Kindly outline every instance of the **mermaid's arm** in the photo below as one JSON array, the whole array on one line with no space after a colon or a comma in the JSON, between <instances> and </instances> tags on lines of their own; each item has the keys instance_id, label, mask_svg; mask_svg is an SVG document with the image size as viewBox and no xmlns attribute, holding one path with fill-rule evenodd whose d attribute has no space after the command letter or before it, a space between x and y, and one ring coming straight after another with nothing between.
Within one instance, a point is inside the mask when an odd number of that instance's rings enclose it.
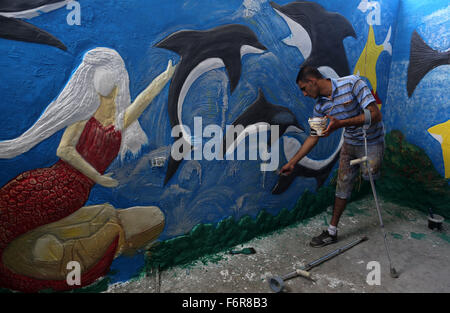
<instances>
[{"instance_id":1,"label":"mermaid's arm","mask_svg":"<svg viewBox=\"0 0 450 313\"><path fill-rule=\"evenodd\" d=\"M135 100L127 109L125 113L124 120L124 128L126 128L136 121L142 113L152 101L161 91L173 75L173 74L177 65L173 66L170 59L166 71L162 73L153 80L144 91L139 94Z\"/></svg>"},{"instance_id":2,"label":"mermaid's arm","mask_svg":"<svg viewBox=\"0 0 450 313\"><path fill-rule=\"evenodd\" d=\"M59 146L57 150L57 156L75 168L95 182L103 186L108 187L114 187L118 185L117 181L107 175L102 175L79 154L76 149L76 146L81 135L87 122L88 121L80 121L68 126L63 135Z\"/></svg>"}]
</instances>

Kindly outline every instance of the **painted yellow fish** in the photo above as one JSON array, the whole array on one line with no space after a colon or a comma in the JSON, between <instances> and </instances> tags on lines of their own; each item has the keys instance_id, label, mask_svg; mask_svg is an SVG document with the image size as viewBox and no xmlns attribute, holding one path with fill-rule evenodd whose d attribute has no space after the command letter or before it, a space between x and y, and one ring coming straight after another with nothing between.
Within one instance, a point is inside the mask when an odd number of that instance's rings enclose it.
<instances>
[{"instance_id":1,"label":"painted yellow fish","mask_svg":"<svg viewBox=\"0 0 450 313\"><path fill-rule=\"evenodd\" d=\"M428 131L431 135L435 139L440 142L442 148L443 158L445 170L445 178L450 178L450 119L448 121L434 126L428 129Z\"/></svg>"},{"instance_id":2,"label":"painted yellow fish","mask_svg":"<svg viewBox=\"0 0 450 313\"><path fill-rule=\"evenodd\" d=\"M372 88L372 92L374 96L377 101L379 107L381 108L381 102L379 99L377 92L377 85L376 66L378 59L380 55L383 51L387 51L392 56L392 47L390 43L391 31L391 27L389 28L388 33L385 40L382 45L377 45L375 41L375 37L374 32L372 25L369 25L369 31L367 41L365 46L358 60L354 69L354 74L365 77L369 80Z\"/></svg>"}]
</instances>

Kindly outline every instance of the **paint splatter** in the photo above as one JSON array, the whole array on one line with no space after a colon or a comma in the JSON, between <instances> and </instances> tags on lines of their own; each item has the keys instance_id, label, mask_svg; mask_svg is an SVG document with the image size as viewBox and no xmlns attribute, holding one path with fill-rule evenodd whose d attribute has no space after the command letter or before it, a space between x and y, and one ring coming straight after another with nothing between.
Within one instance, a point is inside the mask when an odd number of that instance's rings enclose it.
<instances>
[{"instance_id":1,"label":"paint splatter","mask_svg":"<svg viewBox=\"0 0 450 313\"><path fill-rule=\"evenodd\" d=\"M444 233L439 234L438 236L447 242L450 243L450 236Z\"/></svg>"},{"instance_id":2,"label":"paint splatter","mask_svg":"<svg viewBox=\"0 0 450 313\"><path fill-rule=\"evenodd\" d=\"M391 236L396 239L403 239L403 236L400 234L395 233L391 233Z\"/></svg>"},{"instance_id":3,"label":"paint splatter","mask_svg":"<svg viewBox=\"0 0 450 313\"><path fill-rule=\"evenodd\" d=\"M419 233L411 232L411 238L413 238L419 240L420 240L426 237L426 235L421 233Z\"/></svg>"}]
</instances>

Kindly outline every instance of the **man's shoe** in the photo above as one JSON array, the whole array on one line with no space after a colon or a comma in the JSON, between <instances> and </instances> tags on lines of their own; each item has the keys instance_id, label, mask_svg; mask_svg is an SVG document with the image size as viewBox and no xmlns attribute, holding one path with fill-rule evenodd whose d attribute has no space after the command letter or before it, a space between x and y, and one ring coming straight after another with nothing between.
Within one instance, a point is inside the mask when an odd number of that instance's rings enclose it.
<instances>
[{"instance_id":1,"label":"man's shoe","mask_svg":"<svg viewBox=\"0 0 450 313\"><path fill-rule=\"evenodd\" d=\"M322 247L327 245L332 244L337 242L337 232L335 236L328 234L330 233L326 230L324 230L319 236L315 237L313 237L310 243L310 246L313 247Z\"/></svg>"}]
</instances>

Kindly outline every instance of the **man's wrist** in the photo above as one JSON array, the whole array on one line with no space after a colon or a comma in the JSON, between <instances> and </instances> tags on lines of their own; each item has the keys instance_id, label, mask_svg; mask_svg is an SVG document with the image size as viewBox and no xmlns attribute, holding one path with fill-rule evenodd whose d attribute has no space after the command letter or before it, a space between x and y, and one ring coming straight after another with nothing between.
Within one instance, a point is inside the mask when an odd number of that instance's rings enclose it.
<instances>
[{"instance_id":1,"label":"man's wrist","mask_svg":"<svg viewBox=\"0 0 450 313\"><path fill-rule=\"evenodd\" d=\"M337 130L339 128L341 128L346 126L345 123L346 120L342 120L336 119L335 124L336 122L336 126Z\"/></svg>"},{"instance_id":2,"label":"man's wrist","mask_svg":"<svg viewBox=\"0 0 450 313\"><path fill-rule=\"evenodd\" d=\"M297 165L298 161L295 157L293 158L288 162L290 166L295 166L296 163Z\"/></svg>"}]
</instances>

